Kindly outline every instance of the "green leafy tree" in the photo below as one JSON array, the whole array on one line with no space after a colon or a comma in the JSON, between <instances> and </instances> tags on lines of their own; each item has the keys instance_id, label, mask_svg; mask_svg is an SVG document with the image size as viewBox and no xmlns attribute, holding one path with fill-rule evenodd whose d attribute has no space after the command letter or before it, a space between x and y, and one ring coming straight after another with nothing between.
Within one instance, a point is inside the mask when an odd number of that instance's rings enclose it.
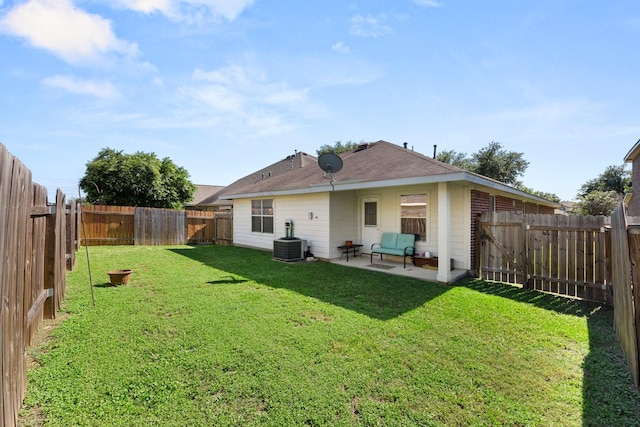
<instances>
[{"instance_id":1,"label":"green leafy tree","mask_svg":"<svg viewBox=\"0 0 640 427\"><path fill-rule=\"evenodd\" d=\"M360 144L352 141L348 141L344 143L340 141L336 141L336 142L333 146L326 144L320 147L316 152L318 156L327 153L333 153L338 154L347 152L355 150Z\"/></svg>"},{"instance_id":2,"label":"green leafy tree","mask_svg":"<svg viewBox=\"0 0 640 427\"><path fill-rule=\"evenodd\" d=\"M522 184L517 184L519 185L515 185L515 188L528 193L545 199L551 201L558 203L561 202L561 198L554 193L543 192L534 190Z\"/></svg>"},{"instance_id":3,"label":"green leafy tree","mask_svg":"<svg viewBox=\"0 0 640 427\"><path fill-rule=\"evenodd\" d=\"M612 191L620 195L622 195L630 189L632 181L631 174L628 170L625 169L625 165L619 166L609 166L597 177L588 181L582 185L578 193L578 197L582 197L588 194L596 191L605 192Z\"/></svg>"},{"instance_id":4,"label":"green leafy tree","mask_svg":"<svg viewBox=\"0 0 640 427\"><path fill-rule=\"evenodd\" d=\"M514 152L505 150L499 142L491 142L488 146L481 149L470 157L466 153L458 152L454 150L442 150L436 155L436 159L442 162L473 172L486 176L511 185L520 190L545 199L556 202L560 202L560 198L556 194L552 193L537 191L524 185L524 184L517 179L523 174L530 163L523 159L523 153Z\"/></svg>"},{"instance_id":5,"label":"green leafy tree","mask_svg":"<svg viewBox=\"0 0 640 427\"><path fill-rule=\"evenodd\" d=\"M519 177L524 174L530 162L523 159L523 153L505 150L499 142L492 141L488 146L483 148L472 155L473 168L473 172L499 181L507 184L514 185L520 184Z\"/></svg>"},{"instance_id":6,"label":"green leafy tree","mask_svg":"<svg viewBox=\"0 0 640 427\"><path fill-rule=\"evenodd\" d=\"M192 200L196 187L189 179L189 174L184 168L177 166L168 158L158 159L154 153L137 152L133 154L128 154L109 148L103 148L93 160L87 163L85 175L80 181L80 187L85 192L87 202L97 204L128 206L138 206L162 208L182 208L185 203Z\"/></svg>"},{"instance_id":7,"label":"green leafy tree","mask_svg":"<svg viewBox=\"0 0 640 427\"><path fill-rule=\"evenodd\" d=\"M609 216L614 209L619 205L621 198L619 194L614 191L604 191L596 190L582 195L576 204L576 212L582 215L597 215Z\"/></svg>"},{"instance_id":8,"label":"green leafy tree","mask_svg":"<svg viewBox=\"0 0 640 427\"><path fill-rule=\"evenodd\" d=\"M468 157L466 153L458 152L454 150L442 150L436 154L436 160L467 170L472 171L474 167L473 161Z\"/></svg>"},{"instance_id":9,"label":"green leafy tree","mask_svg":"<svg viewBox=\"0 0 640 427\"><path fill-rule=\"evenodd\" d=\"M466 153L457 152L454 150L444 150L436 155L436 159L438 160L507 184L517 186L522 184L518 179L526 170L529 164L523 157L523 153L505 150L499 142L492 141L490 144L468 157Z\"/></svg>"}]
</instances>

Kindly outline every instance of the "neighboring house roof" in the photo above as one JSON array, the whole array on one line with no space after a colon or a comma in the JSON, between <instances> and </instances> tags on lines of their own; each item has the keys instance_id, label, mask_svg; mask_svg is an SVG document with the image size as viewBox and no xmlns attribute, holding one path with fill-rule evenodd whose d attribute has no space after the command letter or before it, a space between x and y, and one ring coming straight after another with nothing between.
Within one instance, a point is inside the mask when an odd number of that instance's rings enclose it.
<instances>
[{"instance_id":1,"label":"neighboring house roof","mask_svg":"<svg viewBox=\"0 0 640 427\"><path fill-rule=\"evenodd\" d=\"M343 168L332 176L335 190L343 190L441 182L467 181L509 193L554 207L558 204L516 189L505 184L439 161L409 149L385 141L363 144L354 151L339 154L343 161ZM323 175L323 171L318 166L316 157L297 151L295 154L232 183L219 194L220 198L236 198L285 194L299 194L315 192L323 192L332 190L330 179Z\"/></svg>"},{"instance_id":2,"label":"neighboring house roof","mask_svg":"<svg viewBox=\"0 0 640 427\"><path fill-rule=\"evenodd\" d=\"M229 205L229 202L224 200L219 200L218 194L225 188L224 186L202 185L197 184L196 189L193 200L185 205L188 206L212 206Z\"/></svg>"},{"instance_id":3,"label":"neighboring house roof","mask_svg":"<svg viewBox=\"0 0 640 427\"><path fill-rule=\"evenodd\" d=\"M639 139L636 143L627 154L624 159L626 163L631 162L633 162L634 159L640 155L640 141Z\"/></svg>"}]
</instances>

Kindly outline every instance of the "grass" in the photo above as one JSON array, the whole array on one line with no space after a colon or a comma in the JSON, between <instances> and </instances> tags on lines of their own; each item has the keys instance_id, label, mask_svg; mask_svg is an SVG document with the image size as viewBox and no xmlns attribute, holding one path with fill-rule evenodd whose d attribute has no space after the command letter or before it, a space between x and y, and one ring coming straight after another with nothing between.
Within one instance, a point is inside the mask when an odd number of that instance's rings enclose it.
<instances>
[{"instance_id":1,"label":"grass","mask_svg":"<svg viewBox=\"0 0 640 427\"><path fill-rule=\"evenodd\" d=\"M75 270L69 274L64 310L41 343L29 350L35 366L29 370L27 394L21 420L24 425L71 426L141 426L308 425L312 426L505 425L639 425L640 401L612 331L612 309L476 280L448 286L320 262L287 264L273 261L269 253L241 248L211 246L195 247L131 247L90 247L96 305L92 307L86 261L80 251ZM107 284L107 270L133 268L130 284L114 287Z\"/></svg>"}]
</instances>

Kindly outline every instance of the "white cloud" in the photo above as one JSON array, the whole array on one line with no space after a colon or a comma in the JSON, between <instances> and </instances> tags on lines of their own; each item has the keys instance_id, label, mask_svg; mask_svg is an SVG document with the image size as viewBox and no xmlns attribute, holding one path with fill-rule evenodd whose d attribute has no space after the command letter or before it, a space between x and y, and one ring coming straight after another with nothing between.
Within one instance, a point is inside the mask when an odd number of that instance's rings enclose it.
<instances>
[{"instance_id":1,"label":"white cloud","mask_svg":"<svg viewBox=\"0 0 640 427\"><path fill-rule=\"evenodd\" d=\"M216 70L206 71L199 69L193 71L191 84L180 87L179 92L188 107L182 109L183 114L187 113L191 116L185 119L185 123L200 124L222 123L240 132L256 135L279 134L290 131L300 118L316 117L324 112L308 99L308 90L304 88L292 88L285 82L277 82L270 80L266 74L257 69L233 64Z\"/></svg>"},{"instance_id":2,"label":"white cloud","mask_svg":"<svg viewBox=\"0 0 640 427\"><path fill-rule=\"evenodd\" d=\"M33 46L47 50L72 64L80 64L90 62L98 62L104 60L106 55L113 54L130 58L138 55L137 45L117 38L112 30L111 22L98 15L88 13L77 8L68 0L30 0L14 7L0 21L0 30L24 38Z\"/></svg>"},{"instance_id":3,"label":"white cloud","mask_svg":"<svg viewBox=\"0 0 640 427\"><path fill-rule=\"evenodd\" d=\"M120 95L116 88L110 82L100 81L96 81L80 79L76 77L67 75L55 75L46 78L41 81L46 85L52 87L64 89L70 92L83 95L88 95L106 99L111 99L119 97Z\"/></svg>"},{"instance_id":4,"label":"white cloud","mask_svg":"<svg viewBox=\"0 0 640 427\"><path fill-rule=\"evenodd\" d=\"M363 37L378 37L386 35L393 34L393 29L389 26L381 23L379 19L369 15L365 17L360 15L356 15L351 20L351 28L350 30L352 34Z\"/></svg>"},{"instance_id":5,"label":"white cloud","mask_svg":"<svg viewBox=\"0 0 640 427\"><path fill-rule=\"evenodd\" d=\"M265 74L256 70L234 65L208 72L198 69L193 72L192 76L193 82L203 82L203 84L198 84L196 89L188 91L193 98L203 102L214 108L227 111L232 111L238 114L246 114L247 110L259 105L261 109L267 106L284 107L303 104L308 101L306 89L292 89L282 82L278 83L270 82Z\"/></svg>"},{"instance_id":6,"label":"white cloud","mask_svg":"<svg viewBox=\"0 0 640 427\"><path fill-rule=\"evenodd\" d=\"M114 3L122 7L147 14L156 13L160 13L175 21L197 22L211 18L224 18L229 21L233 21L247 8L252 6L255 0L118 0ZM103 2L109 5L114 5L113 0Z\"/></svg>"},{"instance_id":7,"label":"white cloud","mask_svg":"<svg viewBox=\"0 0 640 427\"><path fill-rule=\"evenodd\" d=\"M348 53L350 49L349 48L347 45L345 45L343 41L338 41L332 45L332 50L345 54Z\"/></svg>"},{"instance_id":8,"label":"white cloud","mask_svg":"<svg viewBox=\"0 0 640 427\"><path fill-rule=\"evenodd\" d=\"M441 5L438 1L434 0L414 0L414 4L415 2L417 5L429 7L440 7Z\"/></svg>"},{"instance_id":9,"label":"white cloud","mask_svg":"<svg viewBox=\"0 0 640 427\"><path fill-rule=\"evenodd\" d=\"M116 0L118 1L108 2L112 4L114 3L126 8L139 12L150 14L150 13L159 12L164 14L168 14L172 8L172 4L171 0Z\"/></svg>"}]
</instances>

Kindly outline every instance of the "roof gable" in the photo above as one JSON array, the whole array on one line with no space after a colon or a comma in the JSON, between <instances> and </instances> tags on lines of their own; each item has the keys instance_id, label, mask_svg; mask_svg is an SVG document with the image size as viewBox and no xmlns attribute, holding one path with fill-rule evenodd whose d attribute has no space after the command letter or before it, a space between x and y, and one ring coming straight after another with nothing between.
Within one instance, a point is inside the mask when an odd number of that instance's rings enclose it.
<instances>
[{"instance_id":1,"label":"roof gable","mask_svg":"<svg viewBox=\"0 0 640 427\"><path fill-rule=\"evenodd\" d=\"M217 194L226 187L222 186L206 185L196 184L196 190L193 196L193 200L184 205L189 206L210 205L218 199Z\"/></svg>"},{"instance_id":2,"label":"roof gable","mask_svg":"<svg viewBox=\"0 0 640 427\"><path fill-rule=\"evenodd\" d=\"M451 181L466 181L516 194L522 197L548 203L555 206L556 204L513 188L503 183L462 169L400 146L382 140L373 143L361 144L356 150L340 154L343 161L343 168L333 175L333 185L348 189L368 187L379 185L400 185L408 183ZM332 189L325 173L319 168L316 157L297 151L295 154L242 178L225 188L218 196L222 198L271 196L275 194L320 191L328 191Z\"/></svg>"},{"instance_id":3,"label":"roof gable","mask_svg":"<svg viewBox=\"0 0 640 427\"><path fill-rule=\"evenodd\" d=\"M639 139L636 143L627 154L625 157L625 163L633 162L633 161L640 153L640 141Z\"/></svg>"},{"instance_id":4,"label":"roof gable","mask_svg":"<svg viewBox=\"0 0 640 427\"><path fill-rule=\"evenodd\" d=\"M334 174L333 178L338 182L345 181L372 182L414 177L464 172L459 168L443 163L421 154L385 141L379 141L374 143L362 144L356 150L340 154L343 161L343 167L340 172ZM227 195L269 192L326 184L327 180L323 172L317 164L317 158L302 152L297 153L244 177L225 188L222 194Z\"/></svg>"}]
</instances>

